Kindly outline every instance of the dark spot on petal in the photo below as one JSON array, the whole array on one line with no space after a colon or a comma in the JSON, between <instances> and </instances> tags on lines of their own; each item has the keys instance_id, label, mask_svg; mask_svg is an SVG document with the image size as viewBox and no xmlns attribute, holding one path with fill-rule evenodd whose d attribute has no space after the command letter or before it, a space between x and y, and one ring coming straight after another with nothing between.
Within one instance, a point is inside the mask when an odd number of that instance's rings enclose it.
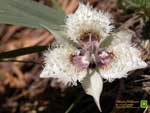
<instances>
[{"instance_id":1,"label":"dark spot on petal","mask_svg":"<svg viewBox=\"0 0 150 113\"><path fill-rule=\"evenodd\" d=\"M96 68L96 64L94 63L90 63L89 66L90 69L92 69Z\"/></svg>"}]
</instances>

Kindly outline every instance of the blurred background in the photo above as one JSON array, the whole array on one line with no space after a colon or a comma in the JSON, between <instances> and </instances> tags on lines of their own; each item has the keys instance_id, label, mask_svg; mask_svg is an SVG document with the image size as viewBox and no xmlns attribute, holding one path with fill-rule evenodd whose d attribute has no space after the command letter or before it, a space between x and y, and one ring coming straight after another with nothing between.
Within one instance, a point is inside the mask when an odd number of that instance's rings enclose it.
<instances>
[{"instance_id":1,"label":"blurred background","mask_svg":"<svg viewBox=\"0 0 150 113\"><path fill-rule=\"evenodd\" d=\"M56 80L46 79L40 79L39 76L43 66L43 59L42 52L39 52L11 58L0 58L0 113L64 113L69 107L73 102L74 104L72 110L68 113L99 113L99 112L92 98L84 93L84 92L80 84L76 87L66 88L61 83L57 83ZM150 65L150 1L148 0L80 0L84 3L89 3L95 8L103 10L109 12L113 15L114 19L114 24L116 28L115 32L120 29L130 29L134 34L132 41L135 46L142 52L142 59L146 61ZM131 100L135 101L148 100L150 106L150 66L145 69L136 70L136 71L129 72L129 77L125 79L120 79L115 81L111 83L105 82L103 91L100 100L103 113L150 113L150 109L148 106L144 108L117 108L116 105L117 101L122 100ZM55 38L47 31L43 29L35 29L29 28L22 26L11 25L5 24L0 24L0 53L33 46L42 46L49 45ZM78 6L79 2L78 0L57 0L59 4L65 12L67 14L74 12ZM53 7L51 0L34 0L40 3L48 6ZM75 102L79 96L81 96L80 101Z\"/></svg>"}]
</instances>

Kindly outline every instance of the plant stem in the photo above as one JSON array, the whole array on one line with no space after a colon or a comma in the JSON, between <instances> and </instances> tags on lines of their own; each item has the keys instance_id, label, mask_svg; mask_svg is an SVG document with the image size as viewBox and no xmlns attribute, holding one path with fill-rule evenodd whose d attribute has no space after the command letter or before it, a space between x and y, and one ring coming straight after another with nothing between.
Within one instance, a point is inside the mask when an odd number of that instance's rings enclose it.
<instances>
[{"instance_id":1,"label":"plant stem","mask_svg":"<svg viewBox=\"0 0 150 113\"><path fill-rule=\"evenodd\" d=\"M72 103L65 112L65 113L69 113L72 109L80 100L84 95L83 93L78 97L77 98L75 101L75 102Z\"/></svg>"},{"instance_id":2,"label":"plant stem","mask_svg":"<svg viewBox=\"0 0 150 113\"><path fill-rule=\"evenodd\" d=\"M69 107L65 112L65 113L69 113L74 106L76 104L72 103Z\"/></svg>"}]
</instances>

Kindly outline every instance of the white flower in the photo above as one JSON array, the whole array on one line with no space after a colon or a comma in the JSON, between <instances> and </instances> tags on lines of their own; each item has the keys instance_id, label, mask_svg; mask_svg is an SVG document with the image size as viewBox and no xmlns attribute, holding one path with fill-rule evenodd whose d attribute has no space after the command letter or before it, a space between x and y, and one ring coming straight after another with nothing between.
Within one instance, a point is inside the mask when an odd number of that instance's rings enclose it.
<instances>
[{"instance_id":1,"label":"white flower","mask_svg":"<svg viewBox=\"0 0 150 113\"><path fill-rule=\"evenodd\" d=\"M100 70L101 76L109 81L111 81L117 78L127 77L127 72L137 69L146 67L147 65L140 57L140 51L136 49L137 48L131 46L131 40L132 36L130 32L126 31L121 31L117 33L116 33L114 37L113 36L114 40L113 39L112 44L108 47L108 51L112 51L115 56L114 57L114 58L110 64L104 68L100 68Z\"/></svg>"},{"instance_id":2,"label":"white flower","mask_svg":"<svg viewBox=\"0 0 150 113\"><path fill-rule=\"evenodd\" d=\"M105 13L102 11L98 11L90 6L89 5L85 5L81 3L75 13L73 14L68 15L68 19L67 17L66 22L67 33L70 38L75 42L77 42L79 37L80 37L85 34L83 33L92 32L98 35L98 37L103 38L104 38L109 35L109 34L112 30L113 26L111 25L112 23L111 15L107 14L109 13Z\"/></svg>"},{"instance_id":3,"label":"white flower","mask_svg":"<svg viewBox=\"0 0 150 113\"><path fill-rule=\"evenodd\" d=\"M55 78L59 78L58 80L64 83L64 85L68 86L77 85L77 81L81 81L85 76L86 75L86 71L85 69L83 70L75 66L71 63L71 55L74 53L75 49L64 46L60 45L62 46L57 47L53 49L49 49L46 53L45 51L44 57L45 55L45 66L40 76L40 77L44 78L48 77Z\"/></svg>"},{"instance_id":4,"label":"white flower","mask_svg":"<svg viewBox=\"0 0 150 113\"><path fill-rule=\"evenodd\" d=\"M64 44L60 46L53 49L49 49L45 54L45 66L40 76L41 77L45 77L56 78L67 86L77 85L77 81L79 81L83 87L83 88L87 94L92 95L100 111L102 110L99 103L100 95L102 91L103 86L103 82L102 78L103 78L109 81L113 81L115 79L125 77L127 76L127 72L140 68L144 68L148 65L140 58L140 52L136 48L131 46L131 38L132 36L130 32L126 31L121 31L112 35L109 34L112 28L110 18L107 13L102 13L101 11L97 11L93 9L88 5L80 4L78 10L73 14L69 15L66 21L67 34L70 39L73 40L76 46L69 46L70 43ZM110 41L109 38L111 38L113 42L107 44L105 43ZM105 47L101 46L105 44Z\"/></svg>"}]
</instances>

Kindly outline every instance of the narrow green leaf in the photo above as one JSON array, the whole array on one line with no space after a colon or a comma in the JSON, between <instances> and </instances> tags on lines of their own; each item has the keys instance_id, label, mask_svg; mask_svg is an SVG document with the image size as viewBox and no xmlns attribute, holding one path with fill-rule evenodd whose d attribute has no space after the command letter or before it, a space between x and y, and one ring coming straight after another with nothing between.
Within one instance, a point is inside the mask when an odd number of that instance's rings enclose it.
<instances>
[{"instance_id":1,"label":"narrow green leaf","mask_svg":"<svg viewBox=\"0 0 150 113\"><path fill-rule=\"evenodd\" d=\"M62 27L64 24L65 16L64 12L60 9L59 10L55 10L53 9L38 3L31 0L0 0L0 23L3 23L21 25L36 28L45 28L49 31L54 35L56 39L61 40L65 37L66 38L63 34L64 34L63 31L64 28ZM56 6L56 3L55 4Z\"/></svg>"},{"instance_id":2,"label":"narrow green leaf","mask_svg":"<svg viewBox=\"0 0 150 113\"><path fill-rule=\"evenodd\" d=\"M60 25L64 25L64 22L65 14L57 10L55 10L53 9L38 3L31 0L0 0L0 23L15 24L23 25L26 26L30 27L39 28L41 27L41 24L46 26L53 30L54 26Z\"/></svg>"},{"instance_id":3,"label":"narrow green leaf","mask_svg":"<svg viewBox=\"0 0 150 113\"><path fill-rule=\"evenodd\" d=\"M49 47L47 46L31 46L33 47L28 47L14 50L5 52L1 52L0 55L0 59L7 58L11 58L23 55L34 53L43 51L47 49Z\"/></svg>"},{"instance_id":4,"label":"narrow green leaf","mask_svg":"<svg viewBox=\"0 0 150 113\"><path fill-rule=\"evenodd\" d=\"M150 1L148 0L146 2L147 5L146 6L147 10L148 9L150 9ZM150 10L149 10L149 11L150 11Z\"/></svg>"},{"instance_id":5,"label":"narrow green leaf","mask_svg":"<svg viewBox=\"0 0 150 113\"><path fill-rule=\"evenodd\" d=\"M129 1L130 0L125 0L126 3L133 7L138 8L140 7L140 3L139 5L138 2L134 2L133 0Z\"/></svg>"},{"instance_id":6,"label":"narrow green leaf","mask_svg":"<svg viewBox=\"0 0 150 113\"><path fill-rule=\"evenodd\" d=\"M84 96L84 94L82 92L77 98L75 101L76 102L74 102L69 106L65 112L66 113L70 113L74 106L78 104Z\"/></svg>"},{"instance_id":7,"label":"narrow green leaf","mask_svg":"<svg viewBox=\"0 0 150 113\"><path fill-rule=\"evenodd\" d=\"M44 26L42 27L46 29L54 35L58 43L65 44L63 45L68 45L73 48L78 46L78 45L68 38L66 32L62 30L60 30L54 29L56 30L48 29L50 28L43 25L40 26Z\"/></svg>"},{"instance_id":8,"label":"narrow green leaf","mask_svg":"<svg viewBox=\"0 0 150 113\"><path fill-rule=\"evenodd\" d=\"M104 48L109 46L113 40L113 37L112 36L108 36L107 38L103 40L103 41L100 45L101 48Z\"/></svg>"},{"instance_id":9,"label":"narrow green leaf","mask_svg":"<svg viewBox=\"0 0 150 113\"><path fill-rule=\"evenodd\" d=\"M64 12L58 3L59 2L55 0L51 0L52 4L53 4L54 8L60 12L64 13Z\"/></svg>"}]
</instances>

